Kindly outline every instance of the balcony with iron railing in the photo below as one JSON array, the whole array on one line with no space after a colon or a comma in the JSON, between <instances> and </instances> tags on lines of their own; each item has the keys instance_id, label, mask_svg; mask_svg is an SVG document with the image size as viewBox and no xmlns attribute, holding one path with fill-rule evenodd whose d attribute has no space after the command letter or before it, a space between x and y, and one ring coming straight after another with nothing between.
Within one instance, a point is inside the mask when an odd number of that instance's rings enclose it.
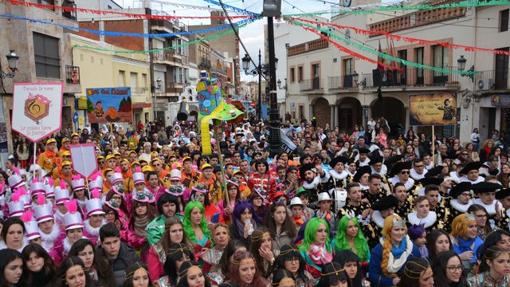
<instances>
[{"instance_id":1,"label":"balcony with iron railing","mask_svg":"<svg viewBox=\"0 0 510 287\"><path fill-rule=\"evenodd\" d=\"M175 51L159 51L161 52L154 53L154 61L161 62L169 62L184 65L188 64L188 56L176 53Z\"/></svg>"},{"instance_id":2,"label":"balcony with iron railing","mask_svg":"<svg viewBox=\"0 0 510 287\"><path fill-rule=\"evenodd\" d=\"M180 29L178 25L178 22L173 22L169 20L159 19L155 19L157 20L151 20L151 23L152 29L158 29L163 28L167 30L172 33L174 32L178 32Z\"/></svg>"},{"instance_id":3,"label":"balcony with iron railing","mask_svg":"<svg viewBox=\"0 0 510 287\"><path fill-rule=\"evenodd\" d=\"M166 93L182 93L183 89L184 89L185 83L173 82L169 82L171 83L167 83L165 90Z\"/></svg>"},{"instance_id":4,"label":"balcony with iron railing","mask_svg":"<svg viewBox=\"0 0 510 287\"><path fill-rule=\"evenodd\" d=\"M322 89L321 80L320 78L312 78L314 79L304 80L299 83L300 89L302 91L311 91L318 90Z\"/></svg>"},{"instance_id":5,"label":"balcony with iron railing","mask_svg":"<svg viewBox=\"0 0 510 287\"><path fill-rule=\"evenodd\" d=\"M328 88L331 89L347 89L354 88L356 87L356 83L354 83L353 75L345 75L341 77L337 76L328 78Z\"/></svg>"},{"instance_id":6,"label":"balcony with iron railing","mask_svg":"<svg viewBox=\"0 0 510 287\"><path fill-rule=\"evenodd\" d=\"M459 79L461 76L457 73L450 72L446 73L434 72L422 69L409 67L396 70L386 70L384 75L380 70L374 69L371 74L360 74L358 81L364 88L374 88L379 86L386 87L452 87L459 86Z\"/></svg>"}]
</instances>

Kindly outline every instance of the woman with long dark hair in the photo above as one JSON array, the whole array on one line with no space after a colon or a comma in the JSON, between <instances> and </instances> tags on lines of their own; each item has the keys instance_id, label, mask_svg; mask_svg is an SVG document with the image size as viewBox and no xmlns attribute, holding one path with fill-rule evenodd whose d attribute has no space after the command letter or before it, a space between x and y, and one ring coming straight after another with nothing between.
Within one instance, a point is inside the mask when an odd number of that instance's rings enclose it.
<instances>
[{"instance_id":1,"label":"woman with long dark hair","mask_svg":"<svg viewBox=\"0 0 510 287\"><path fill-rule=\"evenodd\" d=\"M17 251L12 249L7 248L0 250L0 286L5 287L9 287L24 286L20 282L22 277L23 269L23 262L21 254Z\"/></svg>"},{"instance_id":2,"label":"woman with long dark hair","mask_svg":"<svg viewBox=\"0 0 510 287\"><path fill-rule=\"evenodd\" d=\"M278 250L284 245L290 244L295 239L296 235L296 228L291 216L284 202L278 201L271 205L271 207L265 219L265 225L271 233L273 237L274 248Z\"/></svg>"},{"instance_id":3,"label":"woman with long dark hair","mask_svg":"<svg viewBox=\"0 0 510 287\"><path fill-rule=\"evenodd\" d=\"M43 287L50 286L56 275L56 267L53 261L45 249L41 245L37 244L28 244L23 250L21 254L23 261L23 268L24 266L22 281L24 286Z\"/></svg>"},{"instance_id":4,"label":"woman with long dark hair","mask_svg":"<svg viewBox=\"0 0 510 287\"><path fill-rule=\"evenodd\" d=\"M452 251L446 251L438 254L437 259L433 264L434 281L437 287L462 287L466 286L466 277L462 267L462 263L460 257Z\"/></svg>"},{"instance_id":5,"label":"woman with long dark hair","mask_svg":"<svg viewBox=\"0 0 510 287\"><path fill-rule=\"evenodd\" d=\"M247 251L237 250L232 257L231 263L228 267L228 272L226 277L227 281L230 285L234 284L237 286L265 287L269 284L265 278L261 274L257 267L255 259L251 253Z\"/></svg>"},{"instance_id":6,"label":"woman with long dark hair","mask_svg":"<svg viewBox=\"0 0 510 287\"><path fill-rule=\"evenodd\" d=\"M347 275L345 271L339 263L335 262L332 262L325 264L323 268L323 272L321 272L320 279L316 287L329 287L333 286L346 287L348 286L348 279Z\"/></svg>"},{"instance_id":7,"label":"woman with long dark hair","mask_svg":"<svg viewBox=\"0 0 510 287\"><path fill-rule=\"evenodd\" d=\"M502 249L510 252L510 232L507 231L502 229L498 229L488 234L482 245L478 250L478 258L482 258L484 253L487 248L494 246L496 246Z\"/></svg>"},{"instance_id":8,"label":"woman with long dark hair","mask_svg":"<svg viewBox=\"0 0 510 287\"><path fill-rule=\"evenodd\" d=\"M274 274L272 282L272 286L279 287L294 287L298 286L295 281L291 273L285 269L278 269L280 270L276 270L275 274Z\"/></svg>"},{"instance_id":9,"label":"woman with long dark hair","mask_svg":"<svg viewBox=\"0 0 510 287\"><path fill-rule=\"evenodd\" d=\"M266 279L272 271L272 266L274 263L275 258L273 250L272 239L271 233L265 228L261 227L253 232L250 247L250 251L253 255L256 261L258 270Z\"/></svg>"},{"instance_id":10,"label":"woman with long dark hair","mask_svg":"<svg viewBox=\"0 0 510 287\"><path fill-rule=\"evenodd\" d=\"M238 251L248 251L248 249L244 242L237 240L230 240L229 244L227 246L224 250L219 262L222 279L224 280L226 275L228 274L229 267L232 261L233 255Z\"/></svg>"},{"instance_id":11,"label":"woman with long dark hair","mask_svg":"<svg viewBox=\"0 0 510 287\"><path fill-rule=\"evenodd\" d=\"M138 251L142 253L141 255L142 261L147 256L146 252L148 251L147 234L146 228L149 223L154 219L155 215L155 208L150 200L145 196L134 196L130 215L131 214L127 230L121 233L121 238L125 241L132 247Z\"/></svg>"},{"instance_id":12,"label":"woman with long dark hair","mask_svg":"<svg viewBox=\"0 0 510 287\"><path fill-rule=\"evenodd\" d=\"M183 225L179 218L174 216L167 219L165 223L165 230L162 239L156 244L150 247L147 256L147 262L149 274L152 282L158 281L160 277L164 275L164 265L166 261L166 256L169 249L172 244L183 244L191 249L191 245L188 240L184 232Z\"/></svg>"},{"instance_id":13,"label":"woman with long dark hair","mask_svg":"<svg viewBox=\"0 0 510 287\"><path fill-rule=\"evenodd\" d=\"M290 245L284 245L280 250L280 252L274 263L274 269L275 271L283 269L289 272L292 276L296 283L296 286L304 287L305 286L310 287L314 285L311 281L312 277L305 269L305 262L296 248ZM277 276L274 274L273 278Z\"/></svg>"},{"instance_id":14,"label":"woman with long dark hair","mask_svg":"<svg viewBox=\"0 0 510 287\"><path fill-rule=\"evenodd\" d=\"M444 230L440 229L436 229L426 234L427 248L430 262L435 262L437 254L445 251L452 250L452 244L449 235Z\"/></svg>"},{"instance_id":15,"label":"woman with long dark hair","mask_svg":"<svg viewBox=\"0 0 510 287\"><path fill-rule=\"evenodd\" d=\"M150 282L147 266L145 264L138 262L136 262L136 263L130 266L126 269L126 279L124 282L123 287L151 287L152 285ZM112 286L114 285L110 285L108 286Z\"/></svg>"},{"instance_id":16,"label":"woman with long dark hair","mask_svg":"<svg viewBox=\"0 0 510 287\"><path fill-rule=\"evenodd\" d=\"M480 261L481 262L478 274L475 274L468 277L467 282L468 282L467 286L472 287L486 286L499 287L506 287L510 285L510 253L496 246L493 246L486 249Z\"/></svg>"},{"instance_id":17,"label":"woman with long dark hair","mask_svg":"<svg viewBox=\"0 0 510 287\"><path fill-rule=\"evenodd\" d=\"M10 217L4 221L3 226L1 230L1 237L2 241L0 241L0 249L8 248L16 250L19 252L21 252L25 244L23 239L26 230L23 221L18 217Z\"/></svg>"},{"instance_id":18,"label":"woman with long dark hair","mask_svg":"<svg viewBox=\"0 0 510 287\"><path fill-rule=\"evenodd\" d=\"M90 287L94 286L93 283L85 269L84 263L78 256L69 257L63 261L58 270L56 280L54 286L63 287Z\"/></svg>"},{"instance_id":19,"label":"woman with long dark hair","mask_svg":"<svg viewBox=\"0 0 510 287\"><path fill-rule=\"evenodd\" d=\"M176 287L210 287L211 285L208 279L204 274L199 266L195 263L191 261L183 263L179 269L179 280Z\"/></svg>"},{"instance_id":20,"label":"woman with long dark hair","mask_svg":"<svg viewBox=\"0 0 510 287\"><path fill-rule=\"evenodd\" d=\"M181 266L184 262L192 260L194 256L189 246L182 244L175 243L170 245L169 249L166 255L166 261L164 266L165 274L167 276L160 277L158 283L160 287L169 287L176 286L178 278L178 271Z\"/></svg>"},{"instance_id":21,"label":"woman with long dark hair","mask_svg":"<svg viewBox=\"0 0 510 287\"><path fill-rule=\"evenodd\" d=\"M106 287L115 285L115 281L113 273L109 263L107 259L95 252L94 246L90 240L86 239L78 239L72 246L69 252L69 256L77 256L82 260L84 264L85 270L88 274L93 282L95 286L101 286Z\"/></svg>"},{"instance_id":22,"label":"woman with long dark hair","mask_svg":"<svg viewBox=\"0 0 510 287\"><path fill-rule=\"evenodd\" d=\"M345 270L346 276L347 274L348 287L358 287L367 286L364 284L362 284L364 281L362 274L363 272L361 266L359 257L355 253L350 250L343 250L336 253L333 261L339 263L341 267Z\"/></svg>"},{"instance_id":23,"label":"woman with long dark hair","mask_svg":"<svg viewBox=\"0 0 510 287\"><path fill-rule=\"evenodd\" d=\"M400 287L408 287L412 286L417 287L434 287L434 279L432 269L429 262L426 259L418 257L414 257L409 259L404 266L400 281L397 286Z\"/></svg>"}]
</instances>

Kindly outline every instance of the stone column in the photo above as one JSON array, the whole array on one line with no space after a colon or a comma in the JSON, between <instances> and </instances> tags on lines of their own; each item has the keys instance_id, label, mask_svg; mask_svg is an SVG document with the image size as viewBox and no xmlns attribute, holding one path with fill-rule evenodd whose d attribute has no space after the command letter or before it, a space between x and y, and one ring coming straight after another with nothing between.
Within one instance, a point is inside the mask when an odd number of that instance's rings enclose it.
<instances>
[{"instance_id":1,"label":"stone column","mask_svg":"<svg viewBox=\"0 0 510 287\"><path fill-rule=\"evenodd\" d=\"M334 105L330 105L330 128L333 129L334 129L335 125L336 110L336 106Z\"/></svg>"},{"instance_id":2,"label":"stone column","mask_svg":"<svg viewBox=\"0 0 510 287\"><path fill-rule=\"evenodd\" d=\"M366 105L362 106L362 124L365 129L369 120L369 106L364 106Z\"/></svg>"}]
</instances>

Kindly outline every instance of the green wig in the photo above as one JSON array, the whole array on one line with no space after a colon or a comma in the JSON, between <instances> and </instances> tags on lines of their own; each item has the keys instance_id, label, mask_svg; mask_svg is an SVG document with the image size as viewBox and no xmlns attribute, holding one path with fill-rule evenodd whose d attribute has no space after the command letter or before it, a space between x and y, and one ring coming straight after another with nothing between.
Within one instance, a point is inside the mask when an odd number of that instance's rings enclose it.
<instances>
[{"instance_id":1,"label":"green wig","mask_svg":"<svg viewBox=\"0 0 510 287\"><path fill-rule=\"evenodd\" d=\"M198 208L201 212L202 216L200 223L200 227L204 235L211 239L211 235L205 217L205 211L203 205L198 201L191 201L186 204L185 211L183 222L183 228L186 235L192 242L196 243L197 241L196 236L193 230L191 220L191 213L194 208Z\"/></svg>"},{"instance_id":2,"label":"green wig","mask_svg":"<svg viewBox=\"0 0 510 287\"><path fill-rule=\"evenodd\" d=\"M329 225L324 219L316 217L312 217L306 224L304 232L304 238L301 244L298 249L302 252L306 253L310 248L310 247L315 241L316 234L319 227L321 223L326 227L326 231L328 235L328 237L326 240L325 245L327 252L331 252L332 250L329 238L329 234L330 230L329 229Z\"/></svg>"},{"instance_id":3,"label":"green wig","mask_svg":"<svg viewBox=\"0 0 510 287\"><path fill-rule=\"evenodd\" d=\"M358 231L354 239L355 252L359 257L361 262L365 262L369 261L370 257L370 250L368 245L367 240L363 234L357 218L348 215L344 215L340 220L338 224L338 228L336 236L334 239L334 247L336 251L347 250L351 250L351 246L349 244L346 233L350 220L355 224L358 229Z\"/></svg>"}]
</instances>

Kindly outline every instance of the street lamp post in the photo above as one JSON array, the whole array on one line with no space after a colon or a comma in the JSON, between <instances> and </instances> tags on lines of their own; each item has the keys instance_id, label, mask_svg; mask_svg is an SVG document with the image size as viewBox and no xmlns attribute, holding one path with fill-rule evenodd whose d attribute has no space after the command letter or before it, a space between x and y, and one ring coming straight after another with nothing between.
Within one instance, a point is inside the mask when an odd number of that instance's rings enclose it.
<instances>
[{"instance_id":1,"label":"street lamp post","mask_svg":"<svg viewBox=\"0 0 510 287\"><path fill-rule=\"evenodd\" d=\"M247 53L242 59L242 65L243 69L247 75L251 74L252 75L258 75L258 90L257 111L257 116L259 123L261 120L261 115L262 109L261 111L262 106L261 87L262 73L264 73L261 62L261 51L259 48L258 59L258 65L255 69L250 72L248 72L250 65L251 59L249 55Z\"/></svg>"},{"instance_id":2,"label":"street lamp post","mask_svg":"<svg viewBox=\"0 0 510 287\"><path fill-rule=\"evenodd\" d=\"M0 71L0 77L1 79L10 78L14 78L17 69L17 65L19 60L19 55L18 57L14 50L10 50L9 54L8 54L5 56L7 59L8 64L9 72L6 72Z\"/></svg>"},{"instance_id":3,"label":"street lamp post","mask_svg":"<svg viewBox=\"0 0 510 287\"><path fill-rule=\"evenodd\" d=\"M269 142L272 156L280 153L281 146L279 113L277 103L277 98L276 91L277 87L276 72L276 63L274 39L274 34L273 17L280 17L281 11L281 0L264 0L264 8L263 15L267 16L268 46L269 61L270 81L269 85L270 95L270 131Z\"/></svg>"},{"instance_id":4,"label":"street lamp post","mask_svg":"<svg viewBox=\"0 0 510 287\"><path fill-rule=\"evenodd\" d=\"M460 75L468 77L474 82L474 65L472 65L470 69L465 72L464 71L466 66L467 59L463 56L465 55L461 55L457 61L458 65L458 69L462 72L464 72Z\"/></svg>"},{"instance_id":5,"label":"street lamp post","mask_svg":"<svg viewBox=\"0 0 510 287\"><path fill-rule=\"evenodd\" d=\"M2 83L2 87L5 92L3 80L8 78L12 79L15 77L18 65L19 57L14 50L10 50L9 54L5 56L7 60L8 66L9 71L5 72L0 69L0 78ZM4 111L4 100L3 98L4 94L0 91L0 122L6 125L7 118L5 115L9 114ZM0 150L0 166L3 168L8 155L8 150ZM11 133L7 133L7 145L9 146L12 141Z\"/></svg>"}]
</instances>

